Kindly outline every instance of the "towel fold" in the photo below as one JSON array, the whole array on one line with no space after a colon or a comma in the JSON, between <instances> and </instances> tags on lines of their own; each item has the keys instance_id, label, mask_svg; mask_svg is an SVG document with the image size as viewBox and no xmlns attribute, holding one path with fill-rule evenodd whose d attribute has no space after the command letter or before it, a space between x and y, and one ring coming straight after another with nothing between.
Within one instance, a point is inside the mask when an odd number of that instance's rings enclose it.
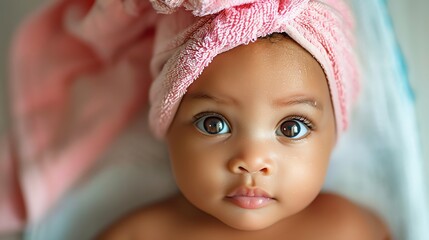
<instances>
[{"instance_id":1,"label":"towel fold","mask_svg":"<svg viewBox=\"0 0 429 240\"><path fill-rule=\"evenodd\" d=\"M195 1L153 1L155 7L161 12L171 13L161 18L158 24L154 55L152 61L152 72L154 76L154 82L151 87L150 98L151 103L150 120L151 127L156 137L163 138L175 114L181 99L192 82L197 79L207 65L219 54L242 44L247 44L259 38L275 32L285 32L314 56L319 62L323 68L327 77L336 119L337 132L339 136L347 127L350 108L356 97L359 89L358 73L354 50L353 25L353 18L347 6L340 0L317 1L313 0L261 0L257 1L230 1L228 5L222 6L222 1L197 1L201 4L194 4ZM191 10L202 17L195 17L183 8Z\"/></svg>"},{"instance_id":2,"label":"towel fold","mask_svg":"<svg viewBox=\"0 0 429 240\"><path fill-rule=\"evenodd\" d=\"M60 200L64 193L90 169L109 144L139 109L147 107L146 95L152 78L149 73L149 63L153 54L152 75L159 76L168 68L164 65L177 51L185 49L191 36L199 36L196 30L222 16L235 16L234 11L244 13L243 4L249 7L258 1L235 0L152 1L157 11L171 14L162 17L153 10L149 1L135 0L54 0L38 11L22 25L14 41L10 78L13 118L13 125L9 135L0 138L0 234L22 229L29 223L38 222L26 231L26 239L82 239L99 230L109 217L116 218L119 212L128 212L130 208L129 192L142 190L139 195L154 196L165 190L165 184L144 183L149 177L140 173L146 171L166 179L153 171L154 165L148 161L141 172L136 165L112 166L107 170L108 180L100 180L100 174L86 179L77 193L73 192L45 221L39 221ZM353 113L353 120L348 132L343 135L334 153L325 188L339 193L375 210L387 220L396 239L422 240L428 237L429 212L423 169L424 162L421 156L413 100L406 81L407 75L400 55L384 0L365 1L352 0L358 23L358 47L362 55L363 95ZM322 22L328 25L341 22L320 20L327 13L326 20L344 15L345 27L353 26L346 7L338 1L305 1L316 8L302 5L320 13L313 17L311 11L304 10L290 21L297 27L297 19L317 33ZM135 148L131 162L145 161L144 157L157 160L154 147L148 143L149 152L138 144L126 142L117 147L122 154L109 154L110 159L121 158L130 148ZM129 195L117 195L117 187L134 180L126 191ZM138 138L139 130L132 128L134 142L147 141ZM103 206L98 202L106 200L106 196L116 196ZM140 202L134 198L131 205L146 204L146 198ZM82 221L82 208L89 217ZM179 20L173 21L174 14L183 15ZM158 85L167 79L159 77ZM279 1L279 5L293 1ZM330 3L334 6L328 15ZM155 28L159 32L155 41ZM303 38L301 44L308 42Z\"/></svg>"},{"instance_id":3,"label":"towel fold","mask_svg":"<svg viewBox=\"0 0 429 240\"><path fill-rule=\"evenodd\" d=\"M248 43L274 32L285 32L310 52L320 63L324 69L329 83L339 134L347 127L349 109L358 89L357 73L353 50L353 21L345 4L339 0L289 0L177 1L103 0L57 0L51 2L28 18L18 31L12 45L10 74L12 130L10 137L2 144L1 161L6 165L1 167L7 174L1 176L0 189L0 232L13 231L42 218L71 186L89 170L114 138L133 117L137 111L147 106L148 93L151 104L149 120L153 131L159 138L163 137L187 88L199 75L215 56L239 45ZM166 15L157 14L151 3L158 12L170 13Z\"/></svg>"},{"instance_id":4,"label":"towel fold","mask_svg":"<svg viewBox=\"0 0 429 240\"><path fill-rule=\"evenodd\" d=\"M3 165L1 171L0 194L0 233L20 230L25 224L40 220L65 192L94 165L99 156L120 131L147 102L148 88L150 83L149 64L152 53L156 15L148 1L139 5L134 1L53 0L29 17L17 31L11 51L10 85L12 129L10 135L2 146L1 161ZM22 199L22 204L18 205L14 203L16 198Z\"/></svg>"}]
</instances>

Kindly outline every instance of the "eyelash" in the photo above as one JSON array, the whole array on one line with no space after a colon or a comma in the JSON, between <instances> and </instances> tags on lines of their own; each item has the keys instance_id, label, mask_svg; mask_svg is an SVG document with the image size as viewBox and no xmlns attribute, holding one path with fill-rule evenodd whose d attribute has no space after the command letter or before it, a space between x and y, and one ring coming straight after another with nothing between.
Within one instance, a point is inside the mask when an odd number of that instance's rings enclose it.
<instances>
[{"instance_id":1,"label":"eyelash","mask_svg":"<svg viewBox=\"0 0 429 240\"><path fill-rule=\"evenodd\" d=\"M207 116L213 116L218 117L222 119L228 123L230 123L227 120L222 114L214 112L206 111L207 112L202 112L195 115L193 118L192 122L194 123L200 119Z\"/></svg>"},{"instance_id":2,"label":"eyelash","mask_svg":"<svg viewBox=\"0 0 429 240\"><path fill-rule=\"evenodd\" d=\"M294 116L290 116L285 118L280 121L280 124L285 121L292 120L296 120L300 121L307 126L309 130L313 131L315 128L311 120L308 118L304 116L300 115L296 115Z\"/></svg>"},{"instance_id":3,"label":"eyelash","mask_svg":"<svg viewBox=\"0 0 429 240\"><path fill-rule=\"evenodd\" d=\"M295 120L300 121L307 126L309 130L314 131L315 129L315 127L312 121L308 118L302 115L291 115L293 116L289 116L282 119L279 124L280 124L285 121L291 120ZM196 114L195 117L194 115L192 122L195 123L200 119L207 116L213 116L218 117L224 120L230 127L230 123L229 122L222 114L214 112L207 111Z\"/></svg>"}]
</instances>

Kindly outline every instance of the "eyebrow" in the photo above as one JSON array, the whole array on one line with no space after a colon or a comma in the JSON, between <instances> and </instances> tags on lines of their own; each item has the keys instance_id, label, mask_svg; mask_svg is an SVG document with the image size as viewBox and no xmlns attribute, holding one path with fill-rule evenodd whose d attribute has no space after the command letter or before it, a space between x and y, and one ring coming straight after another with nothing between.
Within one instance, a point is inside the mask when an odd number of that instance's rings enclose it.
<instances>
[{"instance_id":1,"label":"eyebrow","mask_svg":"<svg viewBox=\"0 0 429 240\"><path fill-rule=\"evenodd\" d=\"M305 96L299 96L295 97L287 98L282 98L274 100L272 103L273 106L283 107L286 106L301 105L301 104L309 106L318 110L321 111L323 110L323 105L318 101L314 98ZM192 93L188 94L189 99L202 100L209 100L214 101L221 104L237 104L237 101L235 99L227 97L220 97L211 95L206 93L198 92L196 93Z\"/></svg>"},{"instance_id":2,"label":"eyebrow","mask_svg":"<svg viewBox=\"0 0 429 240\"><path fill-rule=\"evenodd\" d=\"M221 97L215 96L205 93L198 92L196 93L191 93L189 94L189 98L197 100L210 100L214 101L218 103L225 104L237 104L237 102L235 99L227 97Z\"/></svg>"},{"instance_id":3,"label":"eyebrow","mask_svg":"<svg viewBox=\"0 0 429 240\"><path fill-rule=\"evenodd\" d=\"M296 97L284 99L278 99L274 101L273 100L273 105L278 106L287 106L298 105L302 104L307 105L321 111L323 110L323 106L320 101L318 101L314 98L310 97L300 96L298 97Z\"/></svg>"}]
</instances>

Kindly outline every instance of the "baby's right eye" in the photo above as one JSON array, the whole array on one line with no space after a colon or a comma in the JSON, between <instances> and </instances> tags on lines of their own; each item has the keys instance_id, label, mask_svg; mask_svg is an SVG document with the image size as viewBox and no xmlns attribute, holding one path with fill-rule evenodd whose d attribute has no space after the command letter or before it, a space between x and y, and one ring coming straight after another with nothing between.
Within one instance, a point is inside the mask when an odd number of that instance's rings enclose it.
<instances>
[{"instance_id":1,"label":"baby's right eye","mask_svg":"<svg viewBox=\"0 0 429 240\"><path fill-rule=\"evenodd\" d=\"M197 129L203 133L209 135L216 135L230 133L230 128L227 122L224 118L224 117L218 114L214 113L203 113L203 116L196 116L197 120L194 123Z\"/></svg>"}]
</instances>

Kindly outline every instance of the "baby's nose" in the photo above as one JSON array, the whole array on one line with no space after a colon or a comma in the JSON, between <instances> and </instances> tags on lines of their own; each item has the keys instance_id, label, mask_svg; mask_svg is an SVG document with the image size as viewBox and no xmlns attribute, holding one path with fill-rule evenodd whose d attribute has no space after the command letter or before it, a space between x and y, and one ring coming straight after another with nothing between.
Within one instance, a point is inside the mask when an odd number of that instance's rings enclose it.
<instances>
[{"instance_id":1,"label":"baby's nose","mask_svg":"<svg viewBox=\"0 0 429 240\"><path fill-rule=\"evenodd\" d=\"M233 173L239 174L243 174L247 173L252 174L259 173L264 175L268 175L272 174L273 168L274 166L271 152L272 152L270 147L263 144L256 144L259 146L255 146L249 145L245 146L233 157L231 159L228 164L229 170Z\"/></svg>"}]
</instances>

